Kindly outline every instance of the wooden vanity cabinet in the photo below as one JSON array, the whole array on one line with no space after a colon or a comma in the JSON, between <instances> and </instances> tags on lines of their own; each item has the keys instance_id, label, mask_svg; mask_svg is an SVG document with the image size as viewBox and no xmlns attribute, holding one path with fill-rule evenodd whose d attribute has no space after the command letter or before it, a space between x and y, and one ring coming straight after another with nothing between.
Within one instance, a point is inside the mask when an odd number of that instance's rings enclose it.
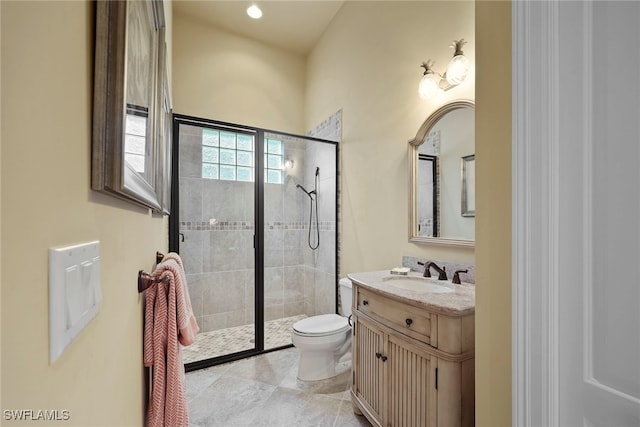
<instances>
[{"instance_id":1,"label":"wooden vanity cabinet","mask_svg":"<svg viewBox=\"0 0 640 427\"><path fill-rule=\"evenodd\" d=\"M353 375L352 396L355 412L364 414L374 425L389 427L427 427L474 426L474 353L473 349L474 329L473 313L458 317L435 313L362 287L354 282Z\"/></svg>"}]
</instances>

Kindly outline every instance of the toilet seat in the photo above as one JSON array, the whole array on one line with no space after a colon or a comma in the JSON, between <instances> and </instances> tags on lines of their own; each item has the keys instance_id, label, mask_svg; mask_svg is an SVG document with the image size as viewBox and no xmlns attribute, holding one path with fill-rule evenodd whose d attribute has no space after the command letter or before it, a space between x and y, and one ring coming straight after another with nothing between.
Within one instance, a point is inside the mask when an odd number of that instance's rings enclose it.
<instances>
[{"instance_id":1,"label":"toilet seat","mask_svg":"<svg viewBox=\"0 0 640 427\"><path fill-rule=\"evenodd\" d=\"M334 314L324 314L310 317L301 320L293 324L293 331L296 335L311 337L327 336L336 334L340 334L349 330L350 328L347 318Z\"/></svg>"}]
</instances>

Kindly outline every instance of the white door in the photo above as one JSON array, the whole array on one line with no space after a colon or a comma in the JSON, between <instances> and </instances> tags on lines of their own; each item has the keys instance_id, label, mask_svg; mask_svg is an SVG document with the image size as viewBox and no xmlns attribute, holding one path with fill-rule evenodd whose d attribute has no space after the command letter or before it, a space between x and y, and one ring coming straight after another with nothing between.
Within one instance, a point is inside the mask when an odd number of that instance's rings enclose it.
<instances>
[{"instance_id":1,"label":"white door","mask_svg":"<svg viewBox=\"0 0 640 427\"><path fill-rule=\"evenodd\" d=\"M514 425L605 426L640 426L640 1L560 2L535 2L514 8L514 38L527 52L516 54L514 128L514 245L516 264L514 295ZM543 130L531 130L534 124Z\"/></svg>"}]
</instances>

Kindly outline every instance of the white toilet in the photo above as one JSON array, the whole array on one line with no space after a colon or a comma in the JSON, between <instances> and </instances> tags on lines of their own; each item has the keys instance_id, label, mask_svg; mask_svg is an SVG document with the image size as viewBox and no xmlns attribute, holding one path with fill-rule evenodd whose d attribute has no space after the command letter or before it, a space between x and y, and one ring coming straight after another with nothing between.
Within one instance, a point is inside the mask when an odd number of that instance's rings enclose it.
<instances>
[{"instance_id":1,"label":"white toilet","mask_svg":"<svg viewBox=\"0 0 640 427\"><path fill-rule=\"evenodd\" d=\"M342 310L342 316L335 314L326 314L309 317L296 322L292 329L292 344L300 350L300 357L297 378L304 381L312 381L326 379L340 374L351 368L351 327L348 319L351 314L352 296L352 283L347 277L339 280L339 288Z\"/></svg>"}]
</instances>

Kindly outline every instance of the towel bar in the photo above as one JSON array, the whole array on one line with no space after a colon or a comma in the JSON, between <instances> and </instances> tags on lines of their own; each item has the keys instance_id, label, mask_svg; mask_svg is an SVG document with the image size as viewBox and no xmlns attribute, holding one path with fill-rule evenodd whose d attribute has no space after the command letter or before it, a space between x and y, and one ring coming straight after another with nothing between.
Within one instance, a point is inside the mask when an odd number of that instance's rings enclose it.
<instances>
[{"instance_id":1,"label":"towel bar","mask_svg":"<svg viewBox=\"0 0 640 427\"><path fill-rule=\"evenodd\" d=\"M158 282L159 280L154 279L150 274L140 269L138 276L138 292L140 293L148 288L153 284ZM161 263L165 256L165 255L158 251L156 253L156 264ZM168 277L163 277L165 278L160 279L166 284L168 284Z\"/></svg>"},{"instance_id":2,"label":"towel bar","mask_svg":"<svg viewBox=\"0 0 640 427\"><path fill-rule=\"evenodd\" d=\"M147 272L140 270L138 276L138 292L140 293L144 291L154 284L161 282L168 284L170 280L169 276L166 276L158 278L157 279Z\"/></svg>"}]
</instances>

